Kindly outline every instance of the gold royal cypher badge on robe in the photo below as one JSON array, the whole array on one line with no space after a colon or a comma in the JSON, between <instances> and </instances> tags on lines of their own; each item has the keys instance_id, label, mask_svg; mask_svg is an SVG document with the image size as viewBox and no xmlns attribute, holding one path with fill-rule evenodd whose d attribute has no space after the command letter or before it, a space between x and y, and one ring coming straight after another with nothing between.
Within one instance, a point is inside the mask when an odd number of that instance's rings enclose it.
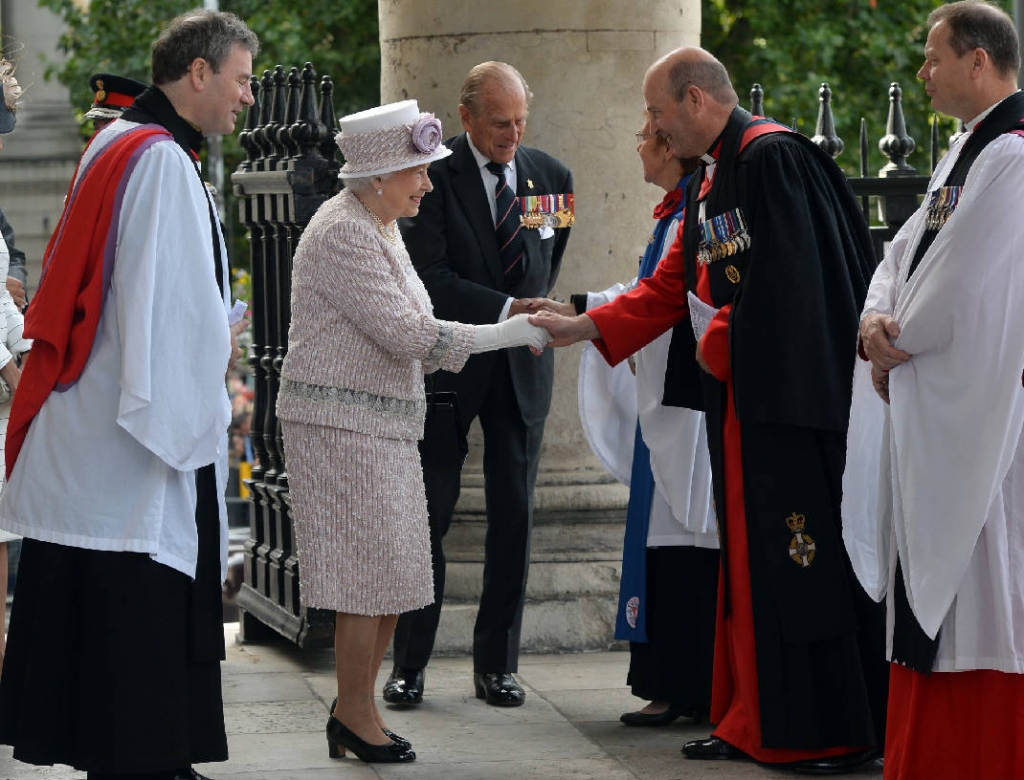
<instances>
[{"instance_id":1,"label":"gold royal cypher badge on robe","mask_svg":"<svg viewBox=\"0 0 1024 780\"><path fill-rule=\"evenodd\" d=\"M802 567L809 567L813 562L816 552L816 546L813 539L804 532L806 522L805 515L793 512L785 521L786 525L794 535L788 547L789 556L793 561Z\"/></svg>"}]
</instances>

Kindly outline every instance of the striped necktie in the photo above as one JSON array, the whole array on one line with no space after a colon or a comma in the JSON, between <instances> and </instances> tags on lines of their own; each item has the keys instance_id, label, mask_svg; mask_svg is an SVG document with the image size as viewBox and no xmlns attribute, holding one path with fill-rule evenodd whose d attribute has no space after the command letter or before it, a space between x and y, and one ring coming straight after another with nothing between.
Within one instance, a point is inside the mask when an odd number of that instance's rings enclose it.
<instances>
[{"instance_id":1,"label":"striped necktie","mask_svg":"<svg viewBox=\"0 0 1024 780\"><path fill-rule=\"evenodd\" d=\"M522 279L524 271L523 239L519 232L521 227L519 202L508 185L505 173L506 165L491 161L485 167L498 178L495 190L496 211L495 228L499 246L500 257L506 285L511 288Z\"/></svg>"}]
</instances>

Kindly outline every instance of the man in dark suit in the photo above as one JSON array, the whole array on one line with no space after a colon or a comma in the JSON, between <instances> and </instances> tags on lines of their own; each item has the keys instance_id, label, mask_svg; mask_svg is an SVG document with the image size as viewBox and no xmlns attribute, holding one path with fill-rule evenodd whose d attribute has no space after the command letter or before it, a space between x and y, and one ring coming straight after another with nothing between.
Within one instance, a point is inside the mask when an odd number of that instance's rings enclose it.
<instances>
[{"instance_id":1,"label":"man in dark suit","mask_svg":"<svg viewBox=\"0 0 1024 780\"><path fill-rule=\"evenodd\" d=\"M476 324L499 322L525 310L527 299L548 296L556 280L570 229L519 227L520 197L570 194L573 186L571 172L549 154L519 145L526 125L529 88L519 71L506 63L486 62L472 68L461 90L459 112L465 132L447 141L453 155L430 165L429 173L435 191L423 200L419 215L400 224L412 261L430 293L436 317ZM517 671L520 633L528 570L534 494L544 422L550 407L554 366L552 349L537 357L524 347L473 356L459 374L439 372L432 377L433 390L456 390L464 430L479 416L484 436L484 467L487 526L482 596L474 631L474 684L477 697L497 706L522 705L525 695L512 673ZM424 670L432 651L444 592L445 560L441 542L448 529L460 489L459 471L436 469L423 464L431 530L435 604L401 616L394 637L394 669L383 690L386 702L417 705L423 698ZM508 218L515 227L503 233L500 224ZM500 191L504 185L518 196L514 199Z\"/></svg>"}]
</instances>

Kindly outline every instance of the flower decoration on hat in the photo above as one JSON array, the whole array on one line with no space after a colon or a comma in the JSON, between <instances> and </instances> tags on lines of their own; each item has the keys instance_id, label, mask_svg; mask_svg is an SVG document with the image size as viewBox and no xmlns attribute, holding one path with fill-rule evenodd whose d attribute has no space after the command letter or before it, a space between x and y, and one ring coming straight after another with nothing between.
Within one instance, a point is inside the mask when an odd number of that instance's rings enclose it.
<instances>
[{"instance_id":1,"label":"flower decoration on hat","mask_svg":"<svg viewBox=\"0 0 1024 780\"><path fill-rule=\"evenodd\" d=\"M411 142L414 149L422 153L431 153L435 151L442 141L442 129L440 121L432 114L427 113L420 116L411 126Z\"/></svg>"},{"instance_id":2,"label":"flower decoration on hat","mask_svg":"<svg viewBox=\"0 0 1024 780\"><path fill-rule=\"evenodd\" d=\"M442 129L440 121L433 114L420 112L416 100L406 100L377 107L343 117L339 121L341 131L334 138L346 161L339 175L341 179L377 176L433 162L448 156L452 152L442 145Z\"/></svg>"}]
</instances>

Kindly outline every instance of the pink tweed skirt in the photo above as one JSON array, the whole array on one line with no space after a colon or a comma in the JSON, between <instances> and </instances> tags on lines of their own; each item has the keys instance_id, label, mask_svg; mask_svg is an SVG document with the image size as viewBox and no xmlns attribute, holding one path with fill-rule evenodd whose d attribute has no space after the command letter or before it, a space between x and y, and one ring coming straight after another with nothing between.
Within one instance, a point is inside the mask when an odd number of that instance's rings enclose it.
<instances>
[{"instance_id":1,"label":"pink tweed skirt","mask_svg":"<svg viewBox=\"0 0 1024 780\"><path fill-rule=\"evenodd\" d=\"M281 420L291 497L293 525L299 564L300 598L304 606L362 615L389 615L420 608L433 602L432 569L425 492L416 441L376 437L343 429Z\"/></svg>"}]
</instances>

